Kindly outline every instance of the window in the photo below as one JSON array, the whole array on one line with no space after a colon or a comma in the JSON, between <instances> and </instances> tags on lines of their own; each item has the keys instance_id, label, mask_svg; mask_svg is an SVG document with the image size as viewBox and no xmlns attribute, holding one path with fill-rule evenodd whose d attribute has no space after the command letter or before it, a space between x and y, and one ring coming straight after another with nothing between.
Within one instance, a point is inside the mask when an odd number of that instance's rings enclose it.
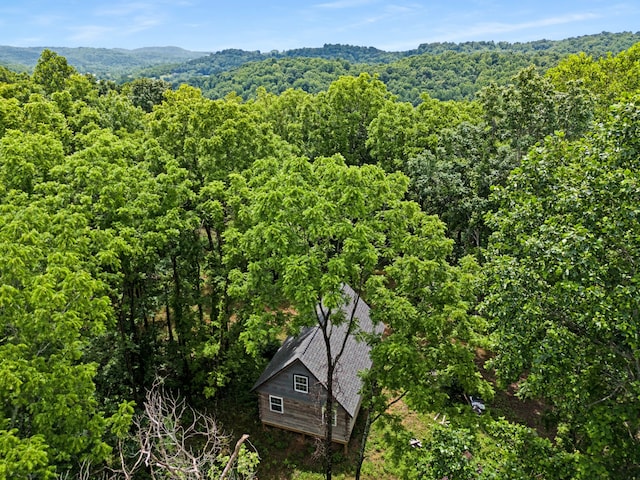
<instances>
[{"instance_id":1,"label":"window","mask_svg":"<svg viewBox=\"0 0 640 480\"><path fill-rule=\"evenodd\" d=\"M274 412L280 413L284 413L283 404L283 399L280 397L270 395L269 398L270 410Z\"/></svg>"},{"instance_id":2,"label":"window","mask_svg":"<svg viewBox=\"0 0 640 480\"><path fill-rule=\"evenodd\" d=\"M302 393L306 393L305 394L309 392L308 378L307 376L299 375L294 375L293 380L294 386L294 390L297 392Z\"/></svg>"},{"instance_id":3,"label":"window","mask_svg":"<svg viewBox=\"0 0 640 480\"><path fill-rule=\"evenodd\" d=\"M332 425L335 426L337 425L337 410L335 406L334 406L333 410L332 421ZM326 406L323 406L322 409L322 424L325 424L326 420L325 419Z\"/></svg>"}]
</instances>

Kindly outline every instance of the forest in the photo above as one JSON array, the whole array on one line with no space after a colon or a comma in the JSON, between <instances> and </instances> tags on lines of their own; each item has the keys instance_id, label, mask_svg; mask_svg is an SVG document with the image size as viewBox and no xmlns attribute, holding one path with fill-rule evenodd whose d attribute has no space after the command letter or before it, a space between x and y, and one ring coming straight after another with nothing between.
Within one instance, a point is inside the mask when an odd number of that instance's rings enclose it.
<instances>
[{"instance_id":1,"label":"forest","mask_svg":"<svg viewBox=\"0 0 640 480\"><path fill-rule=\"evenodd\" d=\"M317 91L294 84L274 90L248 70L251 95L240 89L212 97L201 87L141 76L121 83L77 71L61 54L45 48L32 71L0 70L0 479L317 479L321 478L432 479L640 479L640 42L611 54L557 52L555 62L537 64L530 55L468 52L445 45L431 57L407 57L387 65L391 72L360 70L345 60L272 58L263 61L281 67L291 62L337 75ZM360 335L371 346L372 368L363 373L363 411L347 449L262 427L252 386L285 337L317 322L318 304L341 306L346 283L371 305L373 319L386 325L384 335ZM481 61L494 73L468 91L436 96L415 83L418 94L400 95L390 86L429 67L431 62L457 62L456 72L474 70ZM482 398L487 409L480 416L469 407L468 395Z\"/></svg>"},{"instance_id":2,"label":"forest","mask_svg":"<svg viewBox=\"0 0 640 480\"><path fill-rule=\"evenodd\" d=\"M308 48L268 53L227 50L191 60L177 66L154 66L142 70L139 74L169 82L174 88L184 83L200 88L205 96L211 98L222 98L232 91L246 100L255 98L258 87L264 87L269 93L281 93L290 88L300 89L310 93L325 91L333 81L344 75L357 75L364 72L378 76L398 99L416 105L421 102L421 94L425 93L440 100L454 100L471 99L483 88L493 82L504 84L521 69L534 64L542 72L556 65L561 59L569 54L583 53L596 58L618 53L640 41L640 34L628 32L612 34L604 32L597 35L587 35L563 40L520 43L496 42L436 43L422 44L416 49L399 52L388 52L369 47L327 44L320 48Z\"/></svg>"},{"instance_id":3,"label":"forest","mask_svg":"<svg viewBox=\"0 0 640 480\"><path fill-rule=\"evenodd\" d=\"M189 51L175 47L140 48L135 50L95 48L52 48L80 73L89 73L102 80L111 80L121 85L141 77L165 81L175 89L184 83L199 88L205 97L214 99L223 98L232 91L245 99L255 99L258 87L264 87L267 92L279 94L290 88L316 93L327 90L330 84L341 76L365 73L378 76L399 100L419 104L423 93L440 100L473 99L478 91L493 82L505 85L519 70L534 64L542 73L570 54L584 53L595 58L616 54L640 42L640 32L601 33L558 40L542 40L520 43L481 41L458 43L445 42L425 43L412 50L390 52L371 47L336 44L326 44L318 48L302 48L268 52L227 49L210 53ZM0 64L15 71L32 72L44 47L27 48L0 46Z\"/></svg>"}]
</instances>

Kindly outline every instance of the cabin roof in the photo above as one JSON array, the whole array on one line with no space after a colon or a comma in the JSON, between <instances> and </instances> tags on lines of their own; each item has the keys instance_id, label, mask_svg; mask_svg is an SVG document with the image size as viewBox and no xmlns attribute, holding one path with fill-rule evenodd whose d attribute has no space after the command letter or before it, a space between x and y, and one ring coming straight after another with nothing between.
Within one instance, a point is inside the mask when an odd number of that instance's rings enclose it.
<instances>
[{"instance_id":1,"label":"cabin roof","mask_svg":"<svg viewBox=\"0 0 640 480\"><path fill-rule=\"evenodd\" d=\"M349 285L343 285L347 303L341 308L345 316L350 315L355 303L355 316L358 320L358 329L347 338L344 352L336 367L334 375L334 398L354 418L360 403L360 391L362 382L357 372L371 368L370 346L358 337L357 332L361 332L381 334L384 328L382 324L374 325L370 317L370 308ZM300 361L326 389L327 363L327 356L322 333L319 326L304 327L298 335L288 337L274 356L253 387L256 389L280 372L296 361ZM334 358L347 333L348 321L335 326L329 323L332 353Z\"/></svg>"}]
</instances>

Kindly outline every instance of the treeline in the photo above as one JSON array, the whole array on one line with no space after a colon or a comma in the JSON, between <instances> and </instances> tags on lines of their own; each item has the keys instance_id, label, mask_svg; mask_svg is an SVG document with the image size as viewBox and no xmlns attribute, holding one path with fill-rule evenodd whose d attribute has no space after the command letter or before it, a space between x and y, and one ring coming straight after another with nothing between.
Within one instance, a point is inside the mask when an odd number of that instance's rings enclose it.
<instances>
[{"instance_id":1,"label":"treeline","mask_svg":"<svg viewBox=\"0 0 640 480\"><path fill-rule=\"evenodd\" d=\"M448 42L441 42L422 44L411 54L427 53L436 55L447 52L474 53L485 51L531 53L544 51L548 53L567 55L581 52L594 57L601 57L611 53L617 53L627 49L638 41L639 32L625 32L617 33L603 32L599 34L574 37L558 41L546 40L539 40L528 42L514 42L474 41L458 43Z\"/></svg>"},{"instance_id":2,"label":"treeline","mask_svg":"<svg viewBox=\"0 0 640 480\"><path fill-rule=\"evenodd\" d=\"M513 478L636 478L640 476L640 373L638 369L638 240L640 87L640 43L614 57L569 56L545 72L529 64L502 85L489 82L469 100L441 101L421 91L419 104L398 100L378 75L342 75L317 94L291 88L275 94L259 87L250 101L233 94L213 100L194 87L141 78L121 86L78 73L63 57L45 49L31 75L0 71L0 478L42 478L123 475L133 470L127 459L138 458L147 390L163 377L167 389L179 389L193 406L248 391L282 334L312 323L319 300L340 304L342 283L352 284L389 328L389 337L371 339L377 366L368 377L378 392L365 400L373 412L396 394L419 412L448 411L451 424L424 441L425 449L410 449L406 432L397 427L388 460L406 478ZM488 414L480 420L452 403L456 387L484 394L517 383L520 397L543 400L552 440ZM473 359L477 345L489 350L499 382L493 387L481 378ZM222 466L214 455L210 471Z\"/></svg>"},{"instance_id":3,"label":"treeline","mask_svg":"<svg viewBox=\"0 0 640 480\"><path fill-rule=\"evenodd\" d=\"M210 98L222 98L231 93L239 95L246 100L255 98L258 88L263 88L270 93L279 94L290 88L302 90L308 93L319 93L326 90L331 84L343 75L359 76L362 72L380 78L400 101L419 104L423 93L440 100L471 100L483 88L492 83L504 84L520 70L532 64L538 66L542 72L560 62L561 55L544 53L531 54L487 52L470 54L448 52L440 55L424 54L381 65L352 64L345 60L328 60L316 58L274 59L244 65L235 69L213 75L201 76L190 76L179 75L180 83L187 83L201 89L204 95ZM171 76L162 76L166 80L175 83Z\"/></svg>"},{"instance_id":4,"label":"treeline","mask_svg":"<svg viewBox=\"0 0 640 480\"><path fill-rule=\"evenodd\" d=\"M534 64L543 69L553 67L563 57L581 52L596 58L618 53L629 48L640 40L640 34L629 32L613 33L603 32L599 34L575 37L557 41L543 40L520 43L481 41L457 43L441 42L422 44L415 49L396 52L388 52L372 47L332 44L317 48L305 48L266 52L229 49L209 54L184 50L176 47L154 47L135 49L57 48L56 53L63 56L79 73L90 73L103 80L112 80L122 84L139 77L161 79L170 83L176 88L184 83L199 87L208 98L222 98L232 90L245 99L254 98L257 87L262 86L272 93L279 93L289 88L299 88L313 94L327 89L330 83L346 73L356 76L361 73L379 74L391 92L402 101L419 102L420 94L426 92L434 98L445 100L471 99L475 93L492 81L502 83L528 65ZM0 64L13 70L31 72L44 48L40 47L23 48L0 46Z\"/></svg>"},{"instance_id":5,"label":"treeline","mask_svg":"<svg viewBox=\"0 0 640 480\"><path fill-rule=\"evenodd\" d=\"M75 47L56 47L55 52L62 56L80 73L88 73L94 75L100 79L108 79L113 80L130 79L129 75L149 67L160 65L164 68L175 67L189 60L206 55L206 52L195 52L176 47L150 47L134 49ZM45 47L22 47L0 46L0 65L16 70L32 72Z\"/></svg>"},{"instance_id":6,"label":"treeline","mask_svg":"<svg viewBox=\"0 0 640 480\"><path fill-rule=\"evenodd\" d=\"M205 75L212 75L238 67L246 63L273 59L302 58L319 58L327 60L342 60L354 64L386 64L395 62L407 57L425 54L436 55L453 52L470 54L474 53L493 52L533 54L542 52L562 56L583 52L596 58L627 49L640 40L640 34L628 32L616 33L603 32L599 34L571 38L557 41L545 40L521 43L497 42L492 41L455 43L451 42L440 42L421 44L416 49L394 52L388 52L376 48L336 44L327 44L318 48L300 48L282 51L263 52L259 51L245 51L237 49L228 49L190 60L177 68L159 68L154 71L158 74L169 75L176 73L194 72Z\"/></svg>"},{"instance_id":7,"label":"treeline","mask_svg":"<svg viewBox=\"0 0 640 480\"><path fill-rule=\"evenodd\" d=\"M557 41L540 41L524 43L492 42L436 43L420 45L417 49L400 52L387 52L373 48L342 45L325 45L321 48L296 49L282 52L249 52L238 50L227 50L189 61L176 68L156 67L142 71L142 75L165 80L176 86L184 83L199 87L208 98L221 98L233 91L244 99L255 98L257 87L263 87L270 93L280 93L289 88L301 89L309 93L317 93L327 89L330 84L344 74L356 75L363 73L378 75L400 100L418 104L422 92L441 100L472 99L478 91L492 82L504 83L521 69L533 63L543 71L556 65L563 57L580 52L598 58L627 49L640 40L640 35L628 32L616 34L604 33Z\"/></svg>"}]
</instances>

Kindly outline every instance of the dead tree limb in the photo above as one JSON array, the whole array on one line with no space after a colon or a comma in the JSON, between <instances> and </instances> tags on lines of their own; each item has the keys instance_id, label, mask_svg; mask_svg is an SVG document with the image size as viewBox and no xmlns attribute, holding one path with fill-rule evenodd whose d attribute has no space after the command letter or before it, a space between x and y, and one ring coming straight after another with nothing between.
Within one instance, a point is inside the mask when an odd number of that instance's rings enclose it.
<instances>
[{"instance_id":1,"label":"dead tree limb","mask_svg":"<svg viewBox=\"0 0 640 480\"><path fill-rule=\"evenodd\" d=\"M228 474L232 467L240 451L242 444L249 438L249 434L244 434L238 441L233 452L222 473L219 480L224 480Z\"/></svg>"}]
</instances>

